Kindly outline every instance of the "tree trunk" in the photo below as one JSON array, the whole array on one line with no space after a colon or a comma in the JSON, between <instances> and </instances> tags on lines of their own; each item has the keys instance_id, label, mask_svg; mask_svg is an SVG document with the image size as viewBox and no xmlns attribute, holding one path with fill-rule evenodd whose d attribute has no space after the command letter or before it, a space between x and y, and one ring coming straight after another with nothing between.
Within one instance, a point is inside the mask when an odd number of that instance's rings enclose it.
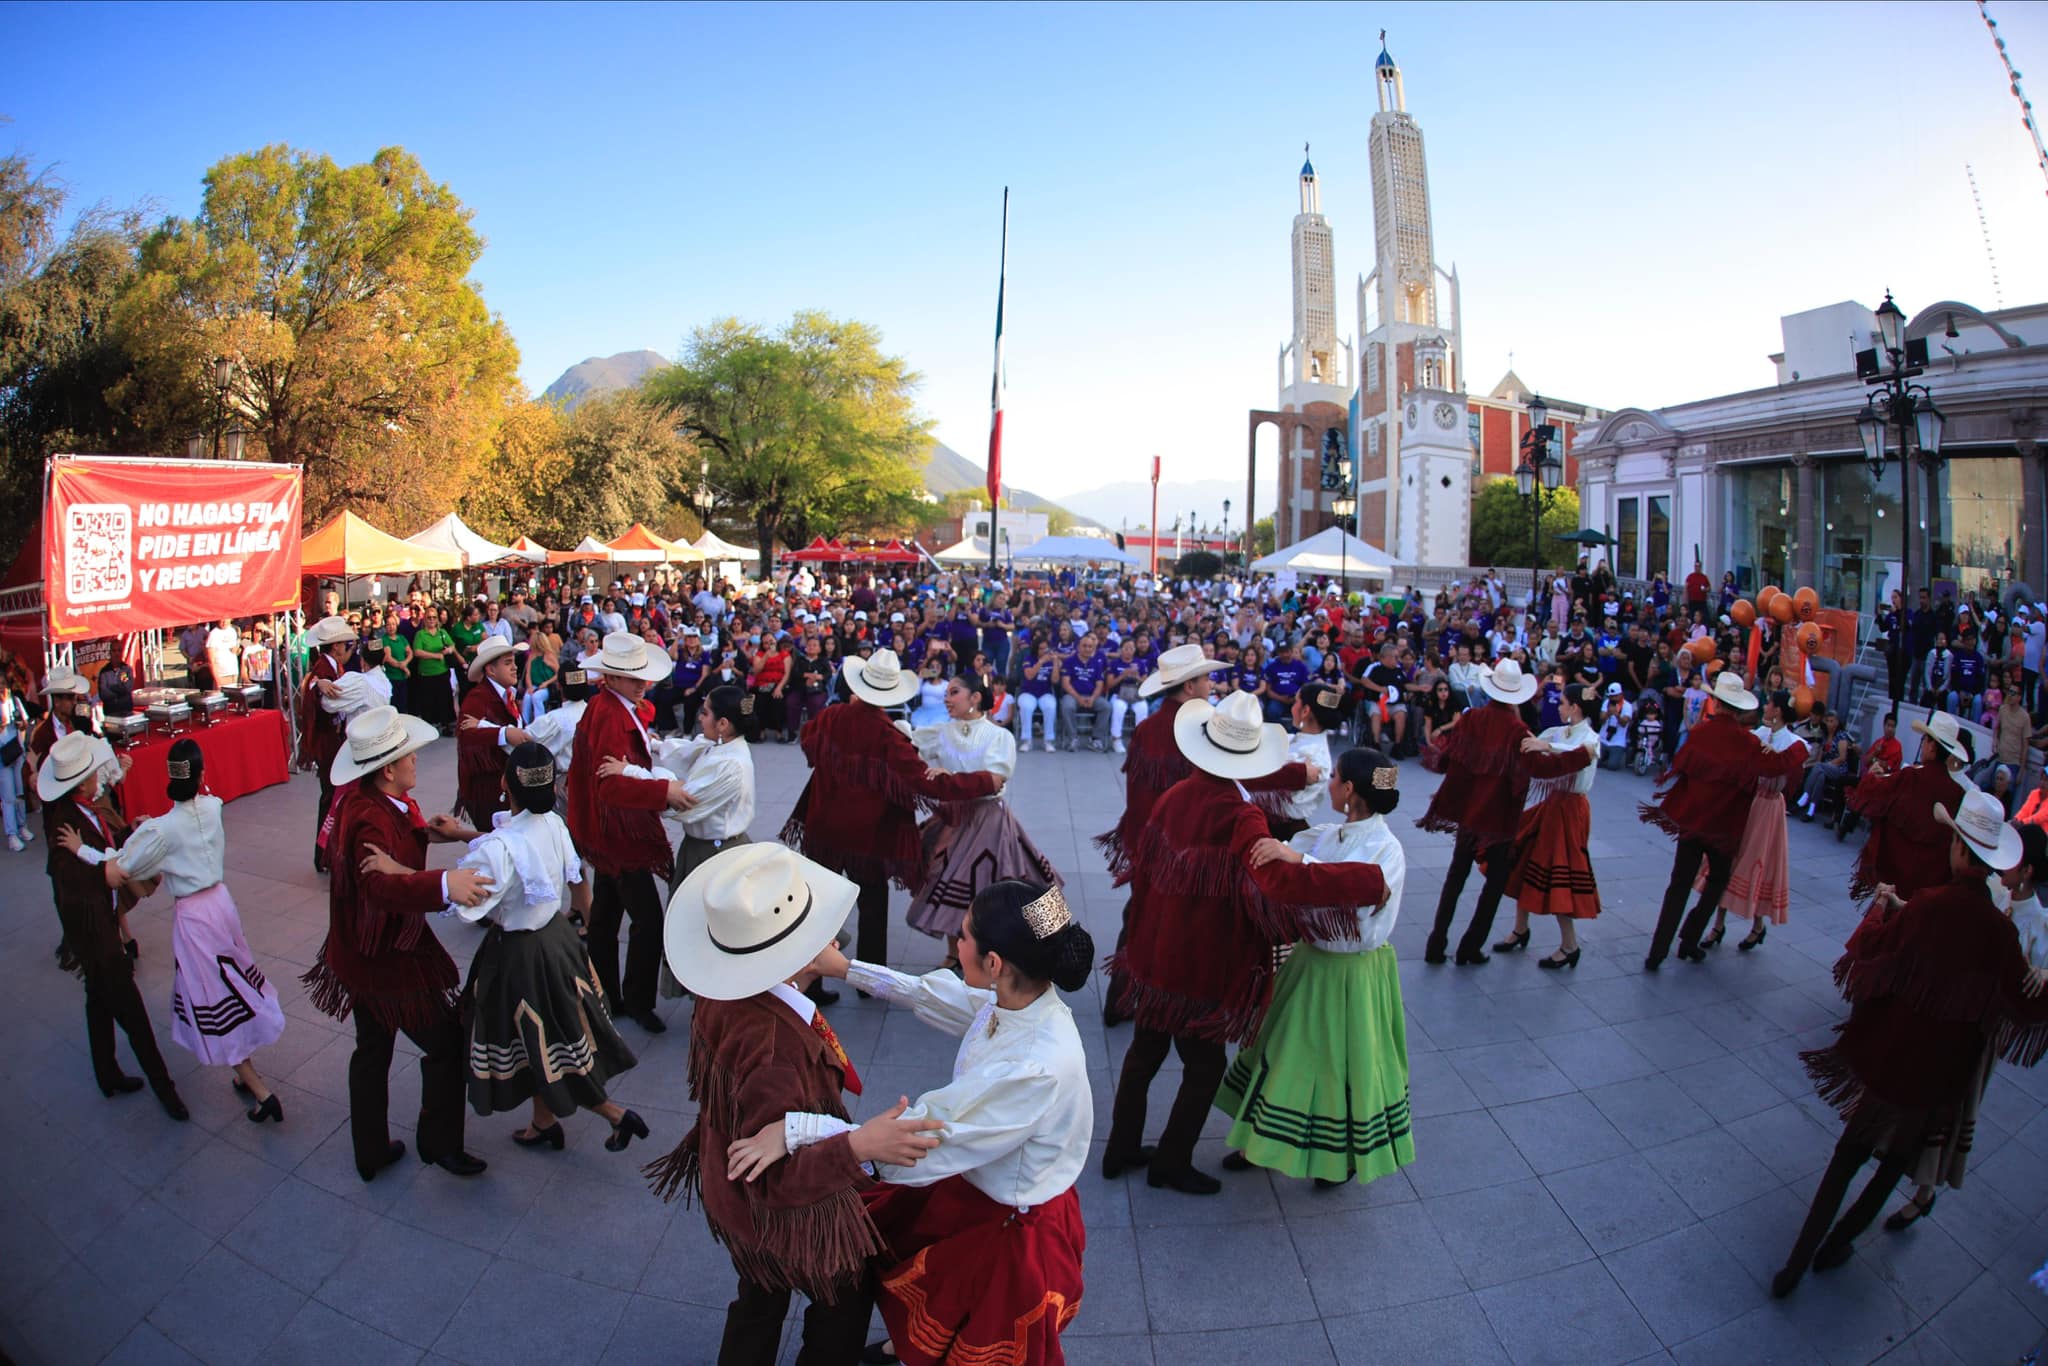
<instances>
[{"instance_id":1,"label":"tree trunk","mask_svg":"<svg viewBox=\"0 0 2048 1366\"><path fill-rule=\"evenodd\" d=\"M774 555L774 538L779 529L781 518L774 510L764 506L757 508L754 521L758 540L758 575L763 580L771 579Z\"/></svg>"}]
</instances>

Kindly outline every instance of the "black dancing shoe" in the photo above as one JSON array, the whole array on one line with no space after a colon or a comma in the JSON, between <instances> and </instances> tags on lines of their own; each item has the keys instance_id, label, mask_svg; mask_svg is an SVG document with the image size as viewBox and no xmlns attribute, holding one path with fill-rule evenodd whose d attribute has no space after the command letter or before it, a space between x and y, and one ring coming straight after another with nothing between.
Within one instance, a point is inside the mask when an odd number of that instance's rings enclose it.
<instances>
[{"instance_id":1,"label":"black dancing shoe","mask_svg":"<svg viewBox=\"0 0 2048 1366\"><path fill-rule=\"evenodd\" d=\"M1147 1183L1149 1187L1170 1189L1186 1194L1204 1196L1220 1193L1222 1186L1220 1180L1190 1165L1178 1170L1163 1169L1155 1165L1147 1172Z\"/></svg>"},{"instance_id":2,"label":"black dancing shoe","mask_svg":"<svg viewBox=\"0 0 2048 1366\"><path fill-rule=\"evenodd\" d=\"M1537 960L1539 969L1554 970L1568 968L1575 969L1580 960L1581 952L1580 948L1574 948L1562 957L1548 956Z\"/></svg>"},{"instance_id":3,"label":"black dancing shoe","mask_svg":"<svg viewBox=\"0 0 2048 1366\"><path fill-rule=\"evenodd\" d=\"M668 1026L654 1010L648 1010L632 1016L633 1021L649 1034L658 1035L666 1032Z\"/></svg>"},{"instance_id":4,"label":"black dancing shoe","mask_svg":"<svg viewBox=\"0 0 2048 1366\"><path fill-rule=\"evenodd\" d=\"M268 1121L282 1123L284 1116L281 1102L274 1092L264 1100L246 1111L246 1118L251 1122L259 1124Z\"/></svg>"},{"instance_id":5,"label":"black dancing shoe","mask_svg":"<svg viewBox=\"0 0 2048 1366\"><path fill-rule=\"evenodd\" d=\"M1770 1289L1771 1296L1777 1300L1789 1296L1799 1283L1803 1276L1803 1270L1788 1265L1777 1272L1772 1279Z\"/></svg>"},{"instance_id":6,"label":"black dancing shoe","mask_svg":"<svg viewBox=\"0 0 2048 1366\"><path fill-rule=\"evenodd\" d=\"M111 1084L101 1084L100 1088L104 1097L111 1098L117 1095L132 1094L142 1089L145 1083L142 1079L124 1074L119 1074Z\"/></svg>"},{"instance_id":7,"label":"black dancing shoe","mask_svg":"<svg viewBox=\"0 0 2048 1366\"><path fill-rule=\"evenodd\" d=\"M1446 943L1439 941L1433 937L1426 942L1424 960L1426 964L1435 965L1442 965L1448 960Z\"/></svg>"},{"instance_id":8,"label":"black dancing shoe","mask_svg":"<svg viewBox=\"0 0 2048 1366\"><path fill-rule=\"evenodd\" d=\"M1485 952L1477 950L1470 950L1460 947L1455 958L1455 965L1460 967L1485 965L1491 960Z\"/></svg>"},{"instance_id":9,"label":"black dancing shoe","mask_svg":"<svg viewBox=\"0 0 2048 1366\"><path fill-rule=\"evenodd\" d=\"M1313 1181L1313 1188L1320 1193L1338 1189L1349 1183L1345 1181L1316 1177Z\"/></svg>"},{"instance_id":10,"label":"black dancing shoe","mask_svg":"<svg viewBox=\"0 0 2048 1366\"><path fill-rule=\"evenodd\" d=\"M1653 953L1645 957L1643 968L1644 972L1654 973L1659 971L1663 959L1663 955Z\"/></svg>"},{"instance_id":11,"label":"black dancing shoe","mask_svg":"<svg viewBox=\"0 0 2048 1366\"><path fill-rule=\"evenodd\" d=\"M1707 957L1705 950L1696 945L1688 947L1681 944L1676 951L1675 956L1681 960L1698 964L1705 964Z\"/></svg>"},{"instance_id":12,"label":"black dancing shoe","mask_svg":"<svg viewBox=\"0 0 2048 1366\"><path fill-rule=\"evenodd\" d=\"M1853 1242L1845 1239L1841 1240L1830 1238L1818 1249L1813 1260L1813 1270L1817 1273L1833 1270L1848 1262L1854 1254Z\"/></svg>"},{"instance_id":13,"label":"black dancing shoe","mask_svg":"<svg viewBox=\"0 0 2048 1366\"><path fill-rule=\"evenodd\" d=\"M419 1154L423 1163L436 1166L453 1175L464 1177L479 1175L487 1169L487 1162L463 1151L452 1153L430 1158L424 1151Z\"/></svg>"},{"instance_id":14,"label":"black dancing shoe","mask_svg":"<svg viewBox=\"0 0 2048 1366\"><path fill-rule=\"evenodd\" d=\"M1725 938L1725 924L1718 926L1708 935L1702 937L1698 942L1700 949L1712 949L1718 947Z\"/></svg>"},{"instance_id":15,"label":"black dancing shoe","mask_svg":"<svg viewBox=\"0 0 2048 1366\"><path fill-rule=\"evenodd\" d=\"M1502 953L1525 950L1530 943L1531 935L1529 930L1525 929L1510 934L1503 940L1494 944L1491 949L1495 953Z\"/></svg>"},{"instance_id":16,"label":"black dancing shoe","mask_svg":"<svg viewBox=\"0 0 2048 1366\"><path fill-rule=\"evenodd\" d=\"M867 1345L859 1359L863 1366L891 1366L899 1361L899 1357L893 1352L890 1340L886 1338Z\"/></svg>"},{"instance_id":17,"label":"black dancing shoe","mask_svg":"<svg viewBox=\"0 0 2048 1366\"><path fill-rule=\"evenodd\" d=\"M565 1136L560 1120L544 1128L537 1128L531 1125L522 1130L515 1130L511 1135L512 1141L519 1146L530 1148L545 1146L561 1152L565 1146Z\"/></svg>"},{"instance_id":18,"label":"black dancing shoe","mask_svg":"<svg viewBox=\"0 0 2048 1366\"><path fill-rule=\"evenodd\" d=\"M1747 952L1761 945L1767 936L1767 922L1760 917L1756 921L1754 929L1742 940L1738 942L1737 948L1739 952Z\"/></svg>"},{"instance_id":19,"label":"black dancing shoe","mask_svg":"<svg viewBox=\"0 0 2048 1366\"><path fill-rule=\"evenodd\" d=\"M1223 1170L1233 1172L1242 1172L1252 1170L1254 1165L1242 1151L1232 1149L1226 1152L1220 1163Z\"/></svg>"},{"instance_id":20,"label":"black dancing shoe","mask_svg":"<svg viewBox=\"0 0 2048 1366\"><path fill-rule=\"evenodd\" d=\"M1121 1155L1109 1150L1105 1151L1101 1165L1101 1174L1104 1179L1116 1179L1131 1171L1149 1166L1157 1151L1152 1145L1144 1145L1127 1155Z\"/></svg>"},{"instance_id":21,"label":"black dancing shoe","mask_svg":"<svg viewBox=\"0 0 2048 1366\"><path fill-rule=\"evenodd\" d=\"M635 1112L629 1109L625 1111L618 1123L612 1126L612 1133L603 1143L607 1151L624 1152L634 1138L648 1138L650 1131L644 1120Z\"/></svg>"},{"instance_id":22,"label":"black dancing shoe","mask_svg":"<svg viewBox=\"0 0 2048 1366\"><path fill-rule=\"evenodd\" d=\"M191 1117L190 1112L172 1083L166 1080L159 1084L154 1084L152 1088L166 1114L176 1122L188 1122Z\"/></svg>"},{"instance_id":23,"label":"black dancing shoe","mask_svg":"<svg viewBox=\"0 0 2048 1366\"><path fill-rule=\"evenodd\" d=\"M381 1159L366 1167L358 1161L357 1168L360 1177L366 1183L373 1181L382 1170L400 1161L406 1152L406 1146L403 1141L394 1139L389 1142L387 1149Z\"/></svg>"}]
</instances>

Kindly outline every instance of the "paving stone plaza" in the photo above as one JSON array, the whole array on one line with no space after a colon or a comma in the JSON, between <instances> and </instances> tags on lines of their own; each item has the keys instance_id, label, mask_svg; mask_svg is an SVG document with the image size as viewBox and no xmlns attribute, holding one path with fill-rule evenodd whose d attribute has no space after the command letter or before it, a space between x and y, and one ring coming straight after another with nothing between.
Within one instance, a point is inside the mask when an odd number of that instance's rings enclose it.
<instances>
[{"instance_id":1,"label":"paving stone plaza","mask_svg":"<svg viewBox=\"0 0 2048 1366\"><path fill-rule=\"evenodd\" d=\"M1654 977L1639 970L1669 864L1670 842L1634 818L1645 781L1607 772L1595 784L1593 857L1605 906L1576 971L1538 972L1556 931L1539 922L1531 950L1473 970L1424 966L1420 953L1451 841L1413 828L1435 779L1410 762L1396 825L1410 861L1397 945L1407 1001L1418 1162L1386 1180L1326 1193L1257 1172L1225 1176L1224 1194L1204 1200L1084 1173L1087 1298L1065 1341L1074 1363L1716 1363L2015 1362L2048 1337L2048 1298L2026 1284L2048 1253L2048 1069L1999 1069L1985 1098L1969 1181L1906 1234L1867 1233L1847 1267L1808 1279L1788 1302L1767 1295L1839 1129L1797 1060L1843 1013L1828 971L1855 919L1844 890L1854 846L1794 820L1792 917L1756 953L1735 952L1739 929L1699 968L1673 959ZM659 1203L637 1170L687 1129L687 1002L668 1003L665 1037L621 1026L641 1060L612 1090L654 1129L626 1158L604 1152L600 1119L572 1117L566 1153L521 1150L508 1137L524 1116L471 1117L467 1144L491 1169L470 1181L407 1161L366 1186L352 1168L344 1110L350 1033L310 1008L297 981L326 932L326 888L308 861L315 786L305 774L227 809L229 879L252 947L283 993L291 1025L256 1061L285 1103L284 1125L250 1125L222 1070L203 1074L169 1039L169 904L161 893L134 914L144 995L194 1121L172 1124L147 1093L106 1101L87 1065L79 984L52 965L57 932L40 845L0 857L0 1057L12 1103L0 1111L0 1350L18 1362L710 1362L735 1278L697 1209ZM1009 797L1106 952L1123 906L1089 840L1121 813L1122 784L1110 756L1023 756ZM829 1015L866 1082L863 1114L946 1080L955 1044L909 1016L847 994ZM1102 1030L1098 979L1072 1001L1094 1067L1097 1155L1129 1027ZM758 746L759 838L773 837L805 780L797 747ZM446 810L455 785L452 742L422 755L422 806ZM405 1041L391 1081L394 1134L417 1108L417 1076ZM897 893L897 965L933 966L938 948L902 927ZM479 933L451 919L433 923L460 963ZM1215 1115L1197 1160L1214 1172L1225 1126ZM1154 1129L1179 1078L1171 1060L1154 1091Z\"/></svg>"}]
</instances>

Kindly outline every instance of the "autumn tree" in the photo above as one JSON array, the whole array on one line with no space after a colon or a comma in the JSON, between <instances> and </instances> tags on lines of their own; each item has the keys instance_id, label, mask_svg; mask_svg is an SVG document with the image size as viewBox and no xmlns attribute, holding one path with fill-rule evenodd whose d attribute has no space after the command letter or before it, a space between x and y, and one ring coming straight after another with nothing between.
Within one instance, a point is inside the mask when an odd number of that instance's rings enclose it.
<instances>
[{"instance_id":1,"label":"autumn tree","mask_svg":"<svg viewBox=\"0 0 2048 1366\"><path fill-rule=\"evenodd\" d=\"M776 540L802 541L814 530L854 532L906 525L915 519L930 442L929 425L915 410L912 396L921 377L881 349L880 333L864 323L836 320L820 312L801 312L775 334L731 318L693 331L678 365L651 374L642 387L708 455L710 483L720 505L751 511L764 576L770 571Z\"/></svg>"},{"instance_id":2,"label":"autumn tree","mask_svg":"<svg viewBox=\"0 0 2048 1366\"><path fill-rule=\"evenodd\" d=\"M1540 534L1537 528L1531 499L1522 497L1512 477L1497 476L1484 483L1473 500L1469 563L1476 566L1530 567L1532 554L1540 547L1545 565L1569 559L1557 538L1579 530L1579 500L1575 489L1540 490L1531 496L1542 504Z\"/></svg>"},{"instance_id":3,"label":"autumn tree","mask_svg":"<svg viewBox=\"0 0 2048 1366\"><path fill-rule=\"evenodd\" d=\"M541 534L544 524L554 521L546 506L567 475L568 461L563 438L564 416L558 403L522 397L506 405L484 456L478 463L456 509L466 523L481 534L506 545L524 534L554 548L562 548Z\"/></svg>"},{"instance_id":4,"label":"autumn tree","mask_svg":"<svg viewBox=\"0 0 2048 1366\"><path fill-rule=\"evenodd\" d=\"M186 438L222 420L247 429L250 455L306 467L305 515L314 522L345 506L401 530L454 507L473 469L485 460L514 383L517 349L468 276L484 246L461 202L402 149L384 148L367 163L341 167L326 156L274 146L224 159L208 172L198 217L168 220L142 244L141 273L118 313L135 371L113 388L113 402L165 454L182 452ZM213 361L224 357L236 362L223 403L214 393Z\"/></svg>"}]
</instances>

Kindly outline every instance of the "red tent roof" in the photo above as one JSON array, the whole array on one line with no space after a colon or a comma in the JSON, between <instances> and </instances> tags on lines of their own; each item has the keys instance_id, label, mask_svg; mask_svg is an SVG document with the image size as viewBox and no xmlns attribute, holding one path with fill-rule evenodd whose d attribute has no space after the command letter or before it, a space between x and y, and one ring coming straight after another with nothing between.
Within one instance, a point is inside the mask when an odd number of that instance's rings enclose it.
<instances>
[{"instance_id":1,"label":"red tent roof","mask_svg":"<svg viewBox=\"0 0 2048 1366\"><path fill-rule=\"evenodd\" d=\"M852 558L846 547L836 540L828 542L821 536L815 536L810 544L801 550L782 555L782 559L806 562L835 562Z\"/></svg>"}]
</instances>

